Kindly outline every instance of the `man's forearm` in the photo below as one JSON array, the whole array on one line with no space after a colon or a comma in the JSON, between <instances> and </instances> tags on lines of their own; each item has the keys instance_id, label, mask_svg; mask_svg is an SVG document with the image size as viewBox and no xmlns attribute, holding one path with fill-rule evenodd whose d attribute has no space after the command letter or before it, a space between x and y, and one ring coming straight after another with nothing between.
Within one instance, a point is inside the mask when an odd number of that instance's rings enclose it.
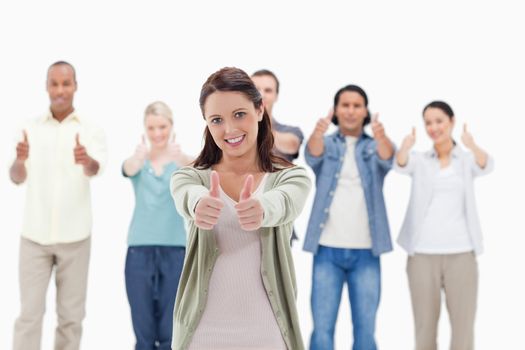
<instances>
[{"instance_id":1,"label":"man's forearm","mask_svg":"<svg viewBox=\"0 0 525 350\"><path fill-rule=\"evenodd\" d=\"M283 133L275 131L273 132L274 138L275 146L281 153L288 154L294 154L298 153L300 146L300 142L299 138L295 135L291 133Z\"/></svg>"},{"instance_id":2,"label":"man's forearm","mask_svg":"<svg viewBox=\"0 0 525 350\"><path fill-rule=\"evenodd\" d=\"M384 160L390 159L394 154L394 148L393 144L388 137L385 136L377 141L377 149L379 157Z\"/></svg>"}]
</instances>

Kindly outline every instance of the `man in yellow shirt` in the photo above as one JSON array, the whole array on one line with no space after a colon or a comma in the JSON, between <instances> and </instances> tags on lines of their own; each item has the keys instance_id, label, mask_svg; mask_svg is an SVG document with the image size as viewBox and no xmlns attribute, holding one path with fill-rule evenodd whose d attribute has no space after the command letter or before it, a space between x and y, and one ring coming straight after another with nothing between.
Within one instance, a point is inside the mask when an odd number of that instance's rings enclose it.
<instances>
[{"instance_id":1,"label":"man in yellow shirt","mask_svg":"<svg viewBox=\"0 0 525 350\"><path fill-rule=\"evenodd\" d=\"M28 123L21 133L21 139L16 148L16 158L10 170L11 180L16 184L26 183L26 200L20 248L19 273L21 308L15 326L13 350L40 350L42 326L47 288L54 267L57 295L57 325L55 339L55 350L79 350L85 307L92 221L89 179L102 171L107 157L105 135L100 129L90 124L78 115L73 106L74 95L77 89L76 74L72 65L60 60L49 67L47 77L47 90L50 100L50 111L42 117Z\"/></svg>"}]
</instances>

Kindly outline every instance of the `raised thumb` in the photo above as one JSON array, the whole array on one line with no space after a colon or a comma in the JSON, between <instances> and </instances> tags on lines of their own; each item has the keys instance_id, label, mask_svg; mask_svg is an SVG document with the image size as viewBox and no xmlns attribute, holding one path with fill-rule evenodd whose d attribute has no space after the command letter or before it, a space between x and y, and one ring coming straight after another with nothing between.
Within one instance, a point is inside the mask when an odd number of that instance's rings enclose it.
<instances>
[{"instance_id":1,"label":"raised thumb","mask_svg":"<svg viewBox=\"0 0 525 350\"><path fill-rule=\"evenodd\" d=\"M251 197L253 185L254 180L253 175L248 175L244 183L243 187L241 191L240 197L240 201L249 199Z\"/></svg>"},{"instance_id":2,"label":"raised thumb","mask_svg":"<svg viewBox=\"0 0 525 350\"><path fill-rule=\"evenodd\" d=\"M219 175L216 171L212 171L210 175L210 196L215 198L219 198L219 184L220 182Z\"/></svg>"}]
</instances>

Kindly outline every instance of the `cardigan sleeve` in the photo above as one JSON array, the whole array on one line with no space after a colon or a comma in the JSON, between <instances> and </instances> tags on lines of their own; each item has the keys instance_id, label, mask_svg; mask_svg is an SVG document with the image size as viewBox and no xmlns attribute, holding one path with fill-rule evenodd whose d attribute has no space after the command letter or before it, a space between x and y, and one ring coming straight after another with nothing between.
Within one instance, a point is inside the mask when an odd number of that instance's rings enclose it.
<instances>
[{"instance_id":1,"label":"cardigan sleeve","mask_svg":"<svg viewBox=\"0 0 525 350\"><path fill-rule=\"evenodd\" d=\"M181 215L187 220L195 220L195 214L194 210L199 200L209 192L208 188L204 186L201 179L193 167L184 167L172 174L170 185L170 189L177 211Z\"/></svg>"},{"instance_id":2,"label":"cardigan sleeve","mask_svg":"<svg viewBox=\"0 0 525 350\"><path fill-rule=\"evenodd\" d=\"M258 198L263 208L264 212L263 227L273 227L278 226L292 222L299 216L304 206L311 187L311 181L308 176L306 170L302 167L296 166L282 171L273 188L259 195Z\"/></svg>"}]
</instances>

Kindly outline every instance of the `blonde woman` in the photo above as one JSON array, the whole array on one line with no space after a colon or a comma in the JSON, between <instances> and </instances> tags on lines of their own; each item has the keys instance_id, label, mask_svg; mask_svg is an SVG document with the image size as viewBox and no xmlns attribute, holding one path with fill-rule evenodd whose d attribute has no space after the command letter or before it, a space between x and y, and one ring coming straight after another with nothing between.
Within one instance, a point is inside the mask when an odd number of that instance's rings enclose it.
<instances>
[{"instance_id":1,"label":"blonde woman","mask_svg":"<svg viewBox=\"0 0 525 350\"><path fill-rule=\"evenodd\" d=\"M128 235L128 248L125 271L126 286L136 340L136 350L170 349L172 334L172 313L185 253L185 229L182 217L177 212L172 201L169 186L171 174L182 166L189 163L193 160L182 152L174 137L172 113L169 107L163 102L155 102L146 107L144 119L145 133L134 154L123 163L123 175L131 180L135 195L136 203Z\"/></svg>"}]
</instances>

